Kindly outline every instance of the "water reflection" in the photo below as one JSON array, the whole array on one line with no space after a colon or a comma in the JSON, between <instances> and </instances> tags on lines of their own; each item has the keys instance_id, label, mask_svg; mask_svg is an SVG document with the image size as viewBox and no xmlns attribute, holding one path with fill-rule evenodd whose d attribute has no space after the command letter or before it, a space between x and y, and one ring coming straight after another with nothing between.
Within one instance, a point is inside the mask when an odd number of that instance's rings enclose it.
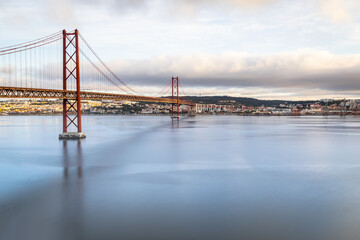
<instances>
[{"instance_id":1,"label":"water reflection","mask_svg":"<svg viewBox=\"0 0 360 240\"><path fill-rule=\"evenodd\" d=\"M83 172L83 157L82 148L81 143L82 145L82 140L62 140L63 144L62 143L63 151L63 160L64 176L66 179L69 175L69 170L73 163L74 162L76 162L77 174L78 178L82 178ZM68 144L72 144L71 145L73 148L76 142L76 147L74 153L72 157L69 157L69 153Z\"/></svg>"},{"instance_id":2,"label":"water reflection","mask_svg":"<svg viewBox=\"0 0 360 240\"><path fill-rule=\"evenodd\" d=\"M174 128L179 128L180 126L180 119L178 118L172 118L171 127Z\"/></svg>"},{"instance_id":3,"label":"water reflection","mask_svg":"<svg viewBox=\"0 0 360 240\"><path fill-rule=\"evenodd\" d=\"M62 184L62 190L59 197L62 198L60 210L61 210L61 221L60 225L62 230L61 235L63 239L83 239L84 219L84 192L83 167L82 140L62 140L63 154L63 174L64 178Z\"/></svg>"}]
</instances>

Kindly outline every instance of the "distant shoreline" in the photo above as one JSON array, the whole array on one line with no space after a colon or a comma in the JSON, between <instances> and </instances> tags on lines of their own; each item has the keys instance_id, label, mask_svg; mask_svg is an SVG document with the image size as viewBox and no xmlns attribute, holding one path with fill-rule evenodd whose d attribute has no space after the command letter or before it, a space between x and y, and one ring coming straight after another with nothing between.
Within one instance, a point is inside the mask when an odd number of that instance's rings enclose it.
<instances>
[{"instance_id":1,"label":"distant shoreline","mask_svg":"<svg viewBox=\"0 0 360 240\"><path fill-rule=\"evenodd\" d=\"M202 116L243 116L266 117L286 117L290 116L294 117L307 116L311 117L312 116L360 116L360 111L359 113L337 114L230 114L226 113L208 114L200 113L202 114L196 114L195 116L191 116L189 117ZM83 116L167 116L171 117L171 114L167 114L141 113L133 114L111 113L82 113ZM11 113L3 114L5 113L0 113L0 117L5 116L62 116L62 113L20 113L22 114L16 113ZM180 116L184 117L188 117L190 115L186 114L180 114Z\"/></svg>"}]
</instances>

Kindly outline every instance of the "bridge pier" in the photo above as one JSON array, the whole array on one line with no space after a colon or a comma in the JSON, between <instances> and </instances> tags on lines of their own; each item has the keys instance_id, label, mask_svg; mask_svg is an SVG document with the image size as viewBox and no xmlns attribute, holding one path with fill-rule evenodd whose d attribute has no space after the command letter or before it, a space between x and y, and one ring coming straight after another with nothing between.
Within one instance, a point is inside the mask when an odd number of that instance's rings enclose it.
<instances>
[{"instance_id":1,"label":"bridge pier","mask_svg":"<svg viewBox=\"0 0 360 240\"><path fill-rule=\"evenodd\" d=\"M59 139L62 140L78 140L86 138L86 134L81 132L64 132L59 134Z\"/></svg>"},{"instance_id":2,"label":"bridge pier","mask_svg":"<svg viewBox=\"0 0 360 240\"><path fill-rule=\"evenodd\" d=\"M61 134L59 134L59 139L65 140L67 139L71 140L72 139L81 139L86 138L86 134L81 132L64 132Z\"/></svg>"}]
</instances>

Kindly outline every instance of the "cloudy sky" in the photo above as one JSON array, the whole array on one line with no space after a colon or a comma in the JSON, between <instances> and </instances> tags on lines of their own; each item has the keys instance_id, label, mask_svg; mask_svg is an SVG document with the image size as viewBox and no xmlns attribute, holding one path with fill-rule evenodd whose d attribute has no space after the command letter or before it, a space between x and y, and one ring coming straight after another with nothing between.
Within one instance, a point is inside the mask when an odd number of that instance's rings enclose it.
<instances>
[{"instance_id":1,"label":"cloudy sky","mask_svg":"<svg viewBox=\"0 0 360 240\"><path fill-rule=\"evenodd\" d=\"M192 95L226 95L250 97L265 99L279 99L350 98L360 98L360 24L359 20L360 0L162 0L20 0L8 1L0 0L0 29L1 35L0 46L6 46L44 36L62 29L70 30L78 28L97 52L125 82L140 92L148 93L162 89L171 76L179 76L185 91Z\"/></svg>"}]
</instances>

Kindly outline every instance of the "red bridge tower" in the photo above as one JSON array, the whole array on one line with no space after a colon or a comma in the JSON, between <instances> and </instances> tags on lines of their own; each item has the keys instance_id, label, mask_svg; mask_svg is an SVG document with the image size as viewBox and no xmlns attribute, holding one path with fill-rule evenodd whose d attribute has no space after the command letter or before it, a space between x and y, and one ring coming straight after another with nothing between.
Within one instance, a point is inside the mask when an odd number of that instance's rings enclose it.
<instances>
[{"instance_id":1,"label":"red bridge tower","mask_svg":"<svg viewBox=\"0 0 360 240\"><path fill-rule=\"evenodd\" d=\"M80 71L79 48L79 31L76 29L73 33L68 33L63 29L63 88L64 92L63 105L63 133L59 135L59 139L79 139L87 137L82 131L81 120L81 108L80 85ZM69 99L66 92L68 90L76 91L76 99ZM68 128L72 126L76 128L77 132L68 132ZM76 86L75 89L68 89L68 83Z\"/></svg>"},{"instance_id":2,"label":"red bridge tower","mask_svg":"<svg viewBox=\"0 0 360 240\"><path fill-rule=\"evenodd\" d=\"M176 103L172 103L172 108L171 117L174 118L179 118L180 109L179 108L179 78L177 77L172 77L172 99L176 99Z\"/></svg>"}]
</instances>

